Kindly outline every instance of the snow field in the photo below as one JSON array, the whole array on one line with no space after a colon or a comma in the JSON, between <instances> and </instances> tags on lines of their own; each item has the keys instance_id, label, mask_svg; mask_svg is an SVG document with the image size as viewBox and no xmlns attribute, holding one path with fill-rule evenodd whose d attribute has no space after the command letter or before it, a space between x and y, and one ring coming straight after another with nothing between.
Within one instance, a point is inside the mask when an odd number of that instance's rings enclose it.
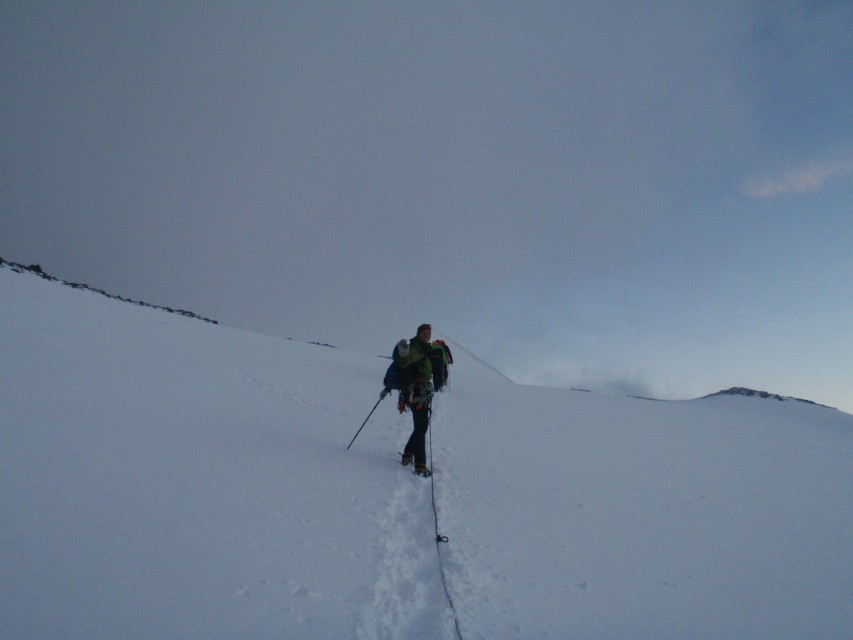
<instances>
[{"instance_id":1,"label":"snow field","mask_svg":"<svg viewBox=\"0 0 853 640\"><path fill-rule=\"evenodd\" d=\"M392 398L382 402L349 452L345 448L377 399L387 360L370 355L262 336L135 306L0 268L0 344L4 365L0 377L0 638L35 638L456 638L454 619L442 585L429 481L412 475L396 459L411 430L411 415L398 415ZM657 402L514 385L455 347L449 392L437 394L430 428L439 532L450 539L439 550L462 638L853 638L853 415L795 402L726 396L686 402Z\"/></svg>"}]
</instances>

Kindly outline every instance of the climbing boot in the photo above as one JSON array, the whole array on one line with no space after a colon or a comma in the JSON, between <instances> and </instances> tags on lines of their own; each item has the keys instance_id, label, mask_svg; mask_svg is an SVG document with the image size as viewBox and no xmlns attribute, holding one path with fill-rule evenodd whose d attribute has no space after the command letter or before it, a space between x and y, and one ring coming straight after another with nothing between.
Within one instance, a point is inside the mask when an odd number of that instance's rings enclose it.
<instances>
[{"instance_id":1,"label":"climbing boot","mask_svg":"<svg viewBox=\"0 0 853 640\"><path fill-rule=\"evenodd\" d=\"M424 464L416 464L414 474L424 477L430 477L431 473L430 469Z\"/></svg>"}]
</instances>

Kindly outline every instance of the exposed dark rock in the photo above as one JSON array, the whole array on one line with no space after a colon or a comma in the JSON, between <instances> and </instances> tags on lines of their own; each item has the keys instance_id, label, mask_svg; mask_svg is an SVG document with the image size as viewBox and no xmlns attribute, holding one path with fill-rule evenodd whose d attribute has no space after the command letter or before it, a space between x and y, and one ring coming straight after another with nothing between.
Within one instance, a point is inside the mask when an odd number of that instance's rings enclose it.
<instances>
[{"instance_id":1,"label":"exposed dark rock","mask_svg":"<svg viewBox=\"0 0 853 640\"><path fill-rule=\"evenodd\" d=\"M813 401L791 397L784 397L778 394L741 387L732 387L732 388L704 396L704 398L726 395L738 395L750 397L757 397L767 399L771 399L779 401L794 401L819 406L826 407L826 405L821 405Z\"/></svg>"},{"instance_id":2,"label":"exposed dark rock","mask_svg":"<svg viewBox=\"0 0 853 640\"><path fill-rule=\"evenodd\" d=\"M102 290L90 287L86 284L74 283L62 280L51 276L44 272L40 265L37 264L26 266L16 263L10 262L0 258L0 268L8 268L18 273L29 272L39 276L47 280L60 283L71 288L87 290L104 296L109 298L142 306L165 311L204 321L213 324L219 324L216 320L209 319L191 312L183 310L177 310L166 307L150 304L145 302L128 299L121 296L109 294Z\"/></svg>"}]
</instances>

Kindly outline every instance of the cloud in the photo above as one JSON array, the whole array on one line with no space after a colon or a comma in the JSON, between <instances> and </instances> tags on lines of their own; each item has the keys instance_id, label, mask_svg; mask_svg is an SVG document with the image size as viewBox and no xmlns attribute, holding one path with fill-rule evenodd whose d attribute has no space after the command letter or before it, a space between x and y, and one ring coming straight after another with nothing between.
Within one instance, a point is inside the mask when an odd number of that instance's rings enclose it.
<instances>
[{"instance_id":1,"label":"cloud","mask_svg":"<svg viewBox=\"0 0 853 640\"><path fill-rule=\"evenodd\" d=\"M796 194L821 191L830 181L853 175L853 159L817 162L813 161L802 167L790 170L775 176L766 176L753 181L746 185L744 192L747 196L756 199L765 199L790 194Z\"/></svg>"}]
</instances>

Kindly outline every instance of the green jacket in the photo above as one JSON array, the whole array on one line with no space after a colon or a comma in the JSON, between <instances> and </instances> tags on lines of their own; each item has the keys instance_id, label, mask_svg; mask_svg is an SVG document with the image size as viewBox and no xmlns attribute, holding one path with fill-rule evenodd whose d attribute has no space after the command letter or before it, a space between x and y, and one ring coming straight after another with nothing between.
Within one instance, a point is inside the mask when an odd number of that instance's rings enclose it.
<instances>
[{"instance_id":1,"label":"green jacket","mask_svg":"<svg viewBox=\"0 0 853 640\"><path fill-rule=\"evenodd\" d=\"M411 373L411 380L419 376L423 376L426 381L431 381L433 375L431 362L429 356L431 345L423 343L418 337L414 337L409 342L409 351L406 357L401 357L395 351L395 360L400 369Z\"/></svg>"}]
</instances>

